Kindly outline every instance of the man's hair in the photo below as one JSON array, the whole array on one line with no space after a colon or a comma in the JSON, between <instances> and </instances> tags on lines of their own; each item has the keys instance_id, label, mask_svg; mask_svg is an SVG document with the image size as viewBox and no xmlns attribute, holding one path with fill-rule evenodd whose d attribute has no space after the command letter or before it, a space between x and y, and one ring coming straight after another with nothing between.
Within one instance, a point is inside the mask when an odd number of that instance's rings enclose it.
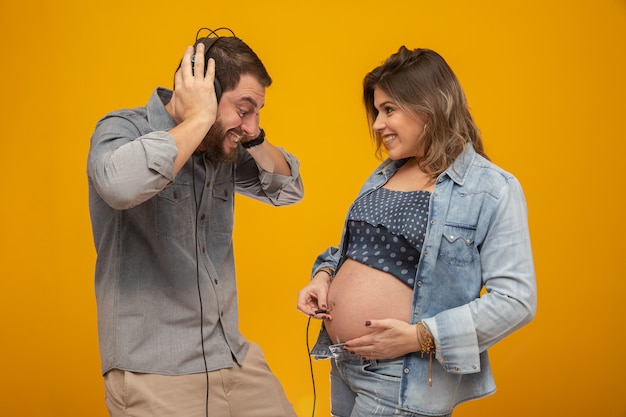
<instances>
[{"instance_id":1,"label":"man's hair","mask_svg":"<svg viewBox=\"0 0 626 417\"><path fill-rule=\"evenodd\" d=\"M465 95L459 82L452 70L440 55L430 49L420 49L410 50L403 46L382 64L366 75L363 82L363 99L372 137L376 144L376 153L381 158L383 151L383 138L372 128L379 111L374 107L374 89L379 88L404 110L411 114L421 114L426 116L423 139L424 143L424 156L417 162L424 171L434 177L446 170L463 150L467 142L471 142L478 153L486 157L480 133L470 113Z\"/></svg>"},{"instance_id":2,"label":"man's hair","mask_svg":"<svg viewBox=\"0 0 626 417\"><path fill-rule=\"evenodd\" d=\"M204 43L205 47L205 72L207 67L208 59L212 57L215 61L215 76L219 81L223 92L233 90L239 82L242 74L248 74L252 76L263 86L267 88L271 85L272 80L261 60L251 48L239 38L234 36L223 36L221 37L207 37L199 38L194 45L194 50L199 43ZM181 63L176 70L180 69Z\"/></svg>"}]
</instances>

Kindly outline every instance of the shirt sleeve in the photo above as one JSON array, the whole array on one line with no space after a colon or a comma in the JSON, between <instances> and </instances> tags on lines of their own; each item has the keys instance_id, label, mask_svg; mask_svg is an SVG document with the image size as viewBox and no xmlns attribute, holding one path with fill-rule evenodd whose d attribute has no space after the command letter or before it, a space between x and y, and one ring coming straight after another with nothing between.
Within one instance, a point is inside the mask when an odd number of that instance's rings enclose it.
<instances>
[{"instance_id":1,"label":"shirt sleeve","mask_svg":"<svg viewBox=\"0 0 626 417\"><path fill-rule=\"evenodd\" d=\"M92 136L88 160L88 175L98 193L105 202L115 209L129 209L149 199L162 190L174 180L174 161L178 152L173 138L167 131L155 131L143 135L135 123L123 117L112 116L105 118L99 122Z\"/></svg>"},{"instance_id":2,"label":"shirt sleeve","mask_svg":"<svg viewBox=\"0 0 626 417\"><path fill-rule=\"evenodd\" d=\"M291 170L291 175L287 176L272 173L265 171L259 167L249 153L240 148L240 156L238 159L236 171L236 188L237 192L255 199L277 206L281 206L293 204L302 200L303 196L303 185L300 173L300 164L298 159L293 155L278 146L277 148L283 155Z\"/></svg>"}]
</instances>

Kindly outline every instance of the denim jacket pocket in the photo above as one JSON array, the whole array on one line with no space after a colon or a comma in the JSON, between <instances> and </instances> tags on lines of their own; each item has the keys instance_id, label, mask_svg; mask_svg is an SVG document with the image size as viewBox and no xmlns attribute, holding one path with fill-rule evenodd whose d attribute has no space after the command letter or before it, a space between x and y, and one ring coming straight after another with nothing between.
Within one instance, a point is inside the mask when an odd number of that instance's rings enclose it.
<instances>
[{"instance_id":1,"label":"denim jacket pocket","mask_svg":"<svg viewBox=\"0 0 626 417\"><path fill-rule=\"evenodd\" d=\"M452 266L467 266L473 262L475 250L474 248L475 228L457 225L446 225L444 228L442 243L440 252L440 256L443 261Z\"/></svg>"}]
</instances>

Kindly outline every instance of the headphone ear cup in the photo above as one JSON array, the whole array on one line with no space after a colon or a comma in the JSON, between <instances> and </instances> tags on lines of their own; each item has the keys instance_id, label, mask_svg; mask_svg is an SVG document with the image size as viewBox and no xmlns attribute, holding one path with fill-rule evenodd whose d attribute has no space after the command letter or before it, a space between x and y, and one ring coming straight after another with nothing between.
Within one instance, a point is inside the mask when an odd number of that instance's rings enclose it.
<instances>
[{"instance_id":1,"label":"headphone ear cup","mask_svg":"<svg viewBox=\"0 0 626 417\"><path fill-rule=\"evenodd\" d=\"M217 100L218 104L220 100L222 95L222 90L221 85L216 76L214 79L214 87Z\"/></svg>"},{"instance_id":2,"label":"headphone ear cup","mask_svg":"<svg viewBox=\"0 0 626 417\"><path fill-rule=\"evenodd\" d=\"M203 43L205 47L205 58L207 57L210 50L219 38L217 37L211 37L209 38L205 38L198 40L194 46L194 50L199 43ZM222 89L221 84L216 75L214 78L214 87L217 100L219 102L221 98L222 94ZM205 63L205 67L204 71L206 76L206 60ZM192 65L194 60L195 54L192 58ZM193 69L193 64L192 67Z\"/></svg>"}]
</instances>

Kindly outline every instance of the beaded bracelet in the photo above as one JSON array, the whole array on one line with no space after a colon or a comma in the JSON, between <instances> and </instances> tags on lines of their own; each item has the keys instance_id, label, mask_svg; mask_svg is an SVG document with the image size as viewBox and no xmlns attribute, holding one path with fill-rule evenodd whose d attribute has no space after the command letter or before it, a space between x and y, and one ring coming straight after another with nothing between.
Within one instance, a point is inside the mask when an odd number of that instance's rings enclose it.
<instances>
[{"instance_id":1,"label":"beaded bracelet","mask_svg":"<svg viewBox=\"0 0 626 417\"><path fill-rule=\"evenodd\" d=\"M327 273L330 277L331 281L333 280L334 276L334 272L335 272L332 268L328 267L323 267L319 269L318 272L322 271Z\"/></svg>"}]
</instances>

